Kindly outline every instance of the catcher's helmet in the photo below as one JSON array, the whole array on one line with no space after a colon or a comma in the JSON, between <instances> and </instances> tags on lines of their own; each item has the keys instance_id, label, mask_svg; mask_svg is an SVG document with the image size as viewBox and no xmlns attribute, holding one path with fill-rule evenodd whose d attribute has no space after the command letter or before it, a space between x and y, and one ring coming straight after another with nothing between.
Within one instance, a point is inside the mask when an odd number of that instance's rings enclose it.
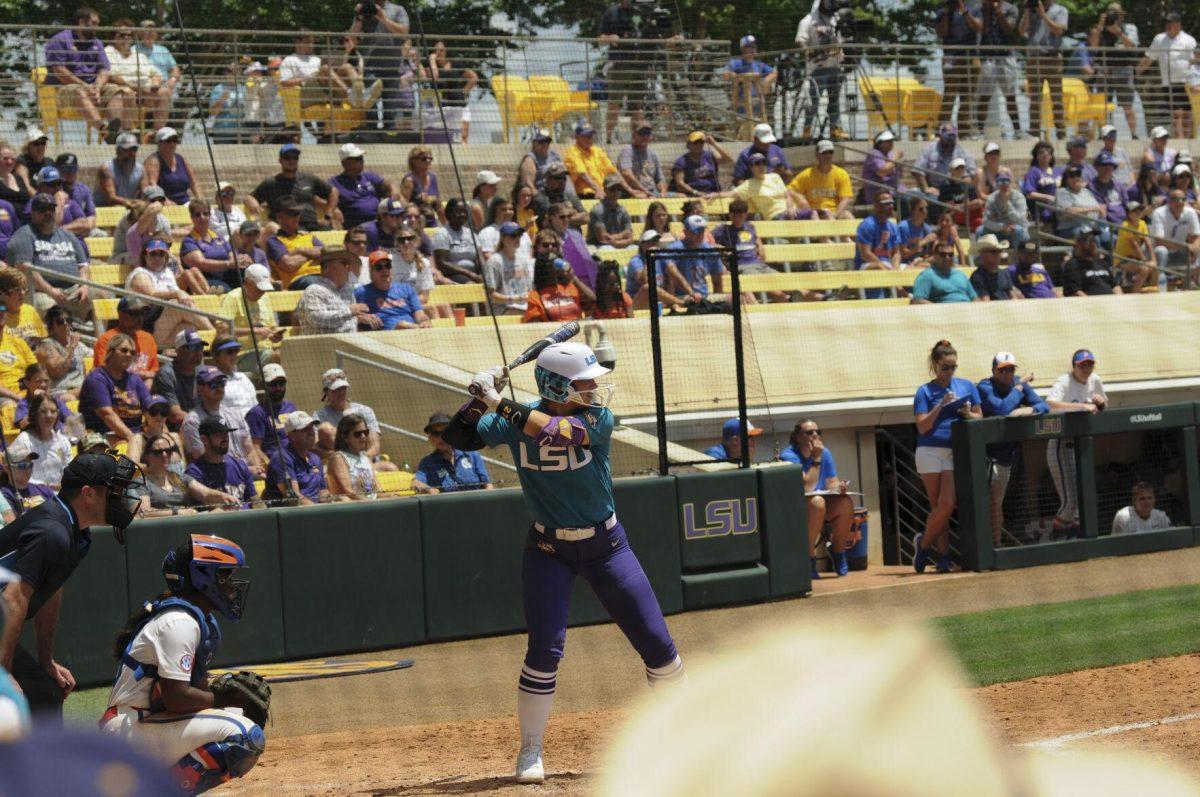
<instances>
[{"instance_id":1,"label":"catcher's helmet","mask_svg":"<svg viewBox=\"0 0 1200 797\"><path fill-rule=\"evenodd\" d=\"M237 544L218 536L194 534L181 546L168 552L163 562L162 571L169 590L176 595L186 587L194 589L213 603L215 609L231 620L236 621L242 617L250 585L247 580L234 578L238 571L246 566L244 552Z\"/></svg>"},{"instance_id":2,"label":"catcher's helmet","mask_svg":"<svg viewBox=\"0 0 1200 797\"><path fill-rule=\"evenodd\" d=\"M579 392L573 382L580 380L594 380L612 371L600 365L594 352L586 345L575 341L548 345L539 355L536 361L535 378L539 393L543 398L562 403L576 403L588 406L605 407L610 400L616 387L610 382L597 383L596 388Z\"/></svg>"}]
</instances>

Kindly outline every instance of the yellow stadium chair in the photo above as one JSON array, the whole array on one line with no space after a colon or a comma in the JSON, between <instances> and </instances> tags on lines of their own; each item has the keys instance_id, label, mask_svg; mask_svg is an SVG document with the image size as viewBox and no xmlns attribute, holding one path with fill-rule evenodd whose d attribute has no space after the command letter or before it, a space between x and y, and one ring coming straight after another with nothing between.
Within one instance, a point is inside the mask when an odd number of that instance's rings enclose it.
<instances>
[{"instance_id":1,"label":"yellow stadium chair","mask_svg":"<svg viewBox=\"0 0 1200 797\"><path fill-rule=\"evenodd\" d=\"M85 372L90 372L94 366L94 361L93 357L89 353L84 360Z\"/></svg>"},{"instance_id":2,"label":"yellow stadium chair","mask_svg":"<svg viewBox=\"0 0 1200 797\"><path fill-rule=\"evenodd\" d=\"M115 299L96 299L92 302L95 321L100 322L100 327L103 328L105 322L117 320L117 306L120 300Z\"/></svg>"},{"instance_id":3,"label":"yellow stadium chair","mask_svg":"<svg viewBox=\"0 0 1200 797\"><path fill-rule=\"evenodd\" d=\"M273 311L277 313L284 312L293 312L297 305L302 294L302 291L274 291L267 294L268 304Z\"/></svg>"},{"instance_id":4,"label":"yellow stadium chair","mask_svg":"<svg viewBox=\"0 0 1200 797\"><path fill-rule=\"evenodd\" d=\"M503 325L520 323L522 316L519 314L505 314L496 316L493 323L493 317L489 315L475 316L465 318L465 326L492 326L494 323Z\"/></svg>"},{"instance_id":5,"label":"yellow stadium chair","mask_svg":"<svg viewBox=\"0 0 1200 797\"><path fill-rule=\"evenodd\" d=\"M764 246L765 259L767 263L785 263L850 260L854 258L855 245L851 243L820 243L818 244L796 244L768 245Z\"/></svg>"},{"instance_id":6,"label":"yellow stadium chair","mask_svg":"<svg viewBox=\"0 0 1200 797\"><path fill-rule=\"evenodd\" d=\"M496 74L491 77L491 86L499 108L500 119L504 132L506 143L510 138L509 134L510 130L539 122L549 109L537 107L537 100L532 96L528 81L522 77L505 74Z\"/></svg>"},{"instance_id":7,"label":"yellow stadium chair","mask_svg":"<svg viewBox=\"0 0 1200 797\"><path fill-rule=\"evenodd\" d=\"M365 110L354 108L347 103L323 103L303 107L301 101L301 86L280 87L279 94L283 102L285 121L290 127L299 128L303 122L319 122L323 124L327 132L350 132L360 127L365 119Z\"/></svg>"},{"instance_id":8,"label":"yellow stadium chair","mask_svg":"<svg viewBox=\"0 0 1200 797\"><path fill-rule=\"evenodd\" d=\"M431 320L431 326L434 328L451 328L456 326L456 319L452 318L436 318Z\"/></svg>"},{"instance_id":9,"label":"yellow stadium chair","mask_svg":"<svg viewBox=\"0 0 1200 797\"><path fill-rule=\"evenodd\" d=\"M346 230L329 230L316 233L317 238L327 247L337 248L343 246Z\"/></svg>"},{"instance_id":10,"label":"yellow stadium chair","mask_svg":"<svg viewBox=\"0 0 1200 797\"><path fill-rule=\"evenodd\" d=\"M265 490L266 483L264 479L259 479L254 481L254 485L257 495L261 497Z\"/></svg>"},{"instance_id":11,"label":"yellow stadium chair","mask_svg":"<svg viewBox=\"0 0 1200 797\"><path fill-rule=\"evenodd\" d=\"M93 128L86 124L86 119L78 108L73 105L60 107L58 100L59 85L45 83L48 70L44 67L35 67L31 73L31 79L37 91L37 105L43 129L53 129L55 148L60 145L62 121L85 121L87 143L92 144Z\"/></svg>"},{"instance_id":12,"label":"yellow stadium chair","mask_svg":"<svg viewBox=\"0 0 1200 797\"><path fill-rule=\"evenodd\" d=\"M86 244L89 252L92 258L98 260L105 261L112 257L114 247L115 239L111 237L96 237L87 237Z\"/></svg>"},{"instance_id":13,"label":"yellow stadium chair","mask_svg":"<svg viewBox=\"0 0 1200 797\"><path fill-rule=\"evenodd\" d=\"M413 474L407 471L376 472L376 482L380 493L397 494L412 494L414 491L412 487Z\"/></svg>"},{"instance_id":14,"label":"yellow stadium chair","mask_svg":"<svg viewBox=\"0 0 1200 797\"><path fill-rule=\"evenodd\" d=\"M100 264L90 265L90 273L92 281L113 286L122 286L131 267L117 264Z\"/></svg>"},{"instance_id":15,"label":"yellow stadium chair","mask_svg":"<svg viewBox=\"0 0 1200 797\"><path fill-rule=\"evenodd\" d=\"M549 121L562 122L573 116L584 116L597 108L597 103L591 101L589 91L573 91L565 79L556 75L536 75L527 79L530 94L540 107L549 106Z\"/></svg>"},{"instance_id":16,"label":"yellow stadium chair","mask_svg":"<svg viewBox=\"0 0 1200 797\"><path fill-rule=\"evenodd\" d=\"M114 230L116 226L124 215L128 212L127 209L121 206L104 206L97 208L97 227L101 229Z\"/></svg>"},{"instance_id":17,"label":"yellow stadium chair","mask_svg":"<svg viewBox=\"0 0 1200 797\"><path fill-rule=\"evenodd\" d=\"M223 296L219 295L212 294L208 295L194 296L192 298L197 310L215 314L219 312Z\"/></svg>"},{"instance_id":18,"label":"yellow stadium chair","mask_svg":"<svg viewBox=\"0 0 1200 797\"><path fill-rule=\"evenodd\" d=\"M1087 127L1095 131L1107 123L1109 116L1115 109L1115 105L1106 101L1105 93L1090 93L1087 86L1080 78L1063 77L1063 97L1065 124L1075 126L1077 133L1081 127ZM1049 83L1044 81L1041 89L1042 101L1040 110L1043 129L1051 129L1052 102Z\"/></svg>"},{"instance_id":19,"label":"yellow stadium chair","mask_svg":"<svg viewBox=\"0 0 1200 797\"><path fill-rule=\"evenodd\" d=\"M886 127L888 123L908 128L910 135L922 128L927 135L936 125L941 103L941 94L911 78L895 76L873 76L863 75L858 78L859 91L868 114L868 135Z\"/></svg>"},{"instance_id":20,"label":"yellow stadium chair","mask_svg":"<svg viewBox=\"0 0 1200 797\"><path fill-rule=\"evenodd\" d=\"M190 226L191 220L187 206L183 205L165 205L162 212L168 221L173 226Z\"/></svg>"},{"instance_id":21,"label":"yellow stadium chair","mask_svg":"<svg viewBox=\"0 0 1200 797\"><path fill-rule=\"evenodd\" d=\"M216 332L213 328L208 330L196 330L197 335L204 341L206 345L211 344L216 336Z\"/></svg>"},{"instance_id":22,"label":"yellow stadium chair","mask_svg":"<svg viewBox=\"0 0 1200 797\"><path fill-rule=\"evenodd\" d=\"M486 301L486 294L482 285L478 283L468 283L466 284L444 285L437 285L430 292L428 304L466 304L477 303Z\"/></svg>"},{"instance_id":23,"label":"yellow stadium chair","mask_svg":"<svg viewBox=\"0 0 1200 797\"><path fill-rule=\"evenodd\" d=\"M69 410L74 413L77 413L78 411L79 400L74 398L64 399L64 404L67 408Z\"/></svg>"}]
</instances>

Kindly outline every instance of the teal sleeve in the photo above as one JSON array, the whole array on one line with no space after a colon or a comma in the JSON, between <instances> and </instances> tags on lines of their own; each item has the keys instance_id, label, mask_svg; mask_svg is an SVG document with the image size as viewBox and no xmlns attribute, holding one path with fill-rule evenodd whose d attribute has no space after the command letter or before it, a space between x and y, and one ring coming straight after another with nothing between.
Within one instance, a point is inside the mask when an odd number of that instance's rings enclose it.
<instances>
[{"instance_id":1,"label":"teal sleeve","mask_svg":"<svg viewBox=\"0 0 1200 797\"><path fill-rule=\"evenodd\" d=\"M612 412L606 408L598 408L596 409L589 409L575 416L581 419L587 427L590 447L609 449L614 422Z\"/></svg>"},{"instance_id":2,"label":"teal sleeve","mask_svg":"<svg viewBox=\"0 0 1200 797\"><path fill-rule=\"evenodd\" d=\"M477 422L476 429L481 439L488 445L493 447L510 442L513 430L512 424L495 413L487 413Z\"/></svg>"}]
</instances>

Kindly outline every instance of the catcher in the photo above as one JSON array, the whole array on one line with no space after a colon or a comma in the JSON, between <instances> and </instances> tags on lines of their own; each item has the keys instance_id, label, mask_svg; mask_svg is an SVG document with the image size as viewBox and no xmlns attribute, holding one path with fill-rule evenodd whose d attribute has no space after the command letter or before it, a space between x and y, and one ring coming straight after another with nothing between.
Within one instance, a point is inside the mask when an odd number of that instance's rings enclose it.
<instances>
[{"instance_id":1,"label":"catcher","mask_svg":"<svg viewBox=\"0 0 1200 797\"><path fill-rule=\"evenodd\" d=\"M269 716L270 686L253 672L228 673L210 681L207 670L219 646L221 637L214 611L236 622L243 614L249 583L234 576L247 565L241 547L221 537L197 534L165 557L161 568L169 590L144 605L117 636L114 653L120 665L107 710L98 724L103 732L120 735L144 746L171 766L171 773L185 793L196 795L246 773L254 766L265 747L263 727Z\"/></svg>"}]
</instances>

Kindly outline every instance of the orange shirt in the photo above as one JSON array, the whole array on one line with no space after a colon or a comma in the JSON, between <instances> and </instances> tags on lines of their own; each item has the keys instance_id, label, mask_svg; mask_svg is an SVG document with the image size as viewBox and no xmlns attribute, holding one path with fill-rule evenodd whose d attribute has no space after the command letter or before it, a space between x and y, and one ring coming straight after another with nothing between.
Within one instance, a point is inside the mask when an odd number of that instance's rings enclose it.
<instances>
[{"instance_id":1,"label":"orange shirt","mask_svg":"<svg viewBox=\"0 0 1200 797\"><path fill-rule=\"evenodd\" d=\"M143 330L137 330L135 338L137 355L131 365L129 370L152 375L157 373L160 367L158 359L158 350L153 336ZM93 354L95 366L102 367L104 363L109 344L112 338L120 332L117 328L113 327L102 334L97 340L94 346Z\"/></svg>"},{"instance_id":2,"label":"orange shirt","mask_svg":"<svg viewBox=\"0 0 1200 797\"><path fill-rule=\"evenodd\" d=\"M633 300L628 293L622 292L622 303L611 307L606 310L602 310L598 304L592 308L591 317L598 319L614 319L632 317L631 309L633 304Z\"/></svg>"},{"instance_id":3,"label":"orange shirt","mask_svg":"<svg viewBox=\"0 0 1200 797\"><path fill-rule=\"evenodd\" d=\"M529 291L528 305L521 323L549 321L562 322L581 319L583 314L579 291L574 284L560 285L556 284L549 289Z\"/></svg>"}]
</instances>

